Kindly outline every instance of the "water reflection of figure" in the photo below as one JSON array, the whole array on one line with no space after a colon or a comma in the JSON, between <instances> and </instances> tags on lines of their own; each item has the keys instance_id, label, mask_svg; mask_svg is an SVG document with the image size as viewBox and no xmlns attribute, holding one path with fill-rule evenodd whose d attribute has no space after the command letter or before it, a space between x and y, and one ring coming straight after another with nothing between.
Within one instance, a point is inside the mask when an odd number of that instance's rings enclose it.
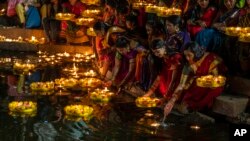
<instances>
[{"instance_id":1,"label":"water reflection of figure","mask_svg":"<svg viewBox=\"0 0 250 141\"><path fill-rule=\"evenodd\" d=\"M52 111L54 110L48 98L49 97L44 97L46 98L40 99L38 101L38 118L40 119L39 122L38 122L34 124L34 132L36 133L38 137L38 141L55 141L56 136L58 136L58 133L51 122L50 121L52 117L54 112Z\"/></svg>"},{"instance_id":2,"label":"water reflection of figure","mask_svg":"<svg viewBox=\"0 0 250 141\"><path fill-rule=\"evenodd\" d=\"M88 129L88 127L86 123L82 120L76 122L72 121L69 121L65 120L64 123L64 127L62 128L62 132L63 138L61 139L68 141L77 140L81 140L85 137L84 136L89 134Z\"/></svg>"}]
</instances>

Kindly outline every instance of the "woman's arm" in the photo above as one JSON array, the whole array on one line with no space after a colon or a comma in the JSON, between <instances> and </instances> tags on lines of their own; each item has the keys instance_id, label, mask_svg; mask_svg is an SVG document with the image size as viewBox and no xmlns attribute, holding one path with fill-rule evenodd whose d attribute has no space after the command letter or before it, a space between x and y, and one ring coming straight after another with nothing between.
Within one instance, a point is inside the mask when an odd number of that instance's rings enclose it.
<instances>
[{"instance_id":1,"label":"woman's arm","mask_svg":"<svg viewBox=\"0 0 250 141\"><path fill-rule=\"evenodd\" d=\"M158 74L152 85L145 95L143 96L150 96L154 93L156 89L159 85L160 81L160 77Z\"/></svg>"},{"instance_id":2,"label":"woman's arm","mask_svg":"<svg viewBox=\"0 0 250 141\"><path fill-rule=\"evenodd\" d=\"M174 83L176 79L177 73L178 70L174 69L170 79L171 79L171 81L168 87L169 87L168 90L164 96L167 96L169 92L173 87L173 83Z\"/></svg>"},{"instance_id":3,"label":"woman's arm","mask_svg":"<svg viewBox=\"0 0 250 141\"><path fill-rule=\"evenodd\" d=\"M131 59L129 61L129 70L125 77L124 78L119 85L120 86L124 85L128 80L128 79L132 74L133 70L134 72L135 66L135 58Z\"/></svg>"},{"instance_id":4,"label":"woman's arm","mask_svg":"<svg viewBox=\"0 0 250 141\"><path fill-rule=\"evenodd\" d=\"M175 90L171 98L166 105L164 109L164 115L167 116L171 111L176 101L177 101L185 87L185 86L187 83L188 78L189 74L191 71L189 67L184 67L183 70L180 82L176 89Z\"/></svg>"},{"instance_id":5,"label":"woman's arm","mask_svg":"<svg viewBox=\"0 0 250 141\"><path fill-rule=\"evenodd\" d=\"M120 69L121 64L121 60L119 58L115 58L115 65L113 70L112 75L111 81L114 82L118 73Z\"/></svg>"}]
</instances>

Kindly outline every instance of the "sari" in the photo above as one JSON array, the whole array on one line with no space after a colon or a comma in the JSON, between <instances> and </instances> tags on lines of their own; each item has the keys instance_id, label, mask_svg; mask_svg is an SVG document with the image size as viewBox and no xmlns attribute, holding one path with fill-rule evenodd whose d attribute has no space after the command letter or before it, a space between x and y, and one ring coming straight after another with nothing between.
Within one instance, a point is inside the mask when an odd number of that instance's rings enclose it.
<instances>
[{"instance_id":1,"label":"sari","mask_svg":"<svg viewBox=\"0 0 250 141\"><path fill-rule=\"evenodd\" d=\"M199 45L203 47L208 51L212 52L216 52L218 53L222 46L225 39L225 35L221 32L218 30L214 28L209 28L203 30L198 33L195 40ZM217 17L219 17L217 21L217 23L223 23L227 26L235 26L239 23L238 22L240 11L238 8L233 8L225 13L221 11L218 13Z\"/></svg>"},{"instance_id":2,"label":"sari","mask_svg":"<svg viewBox=\"0 0 250 141\"><path fill-rule=\"evenodd\" d=\"M68 13L70 13L75 14L76 18L82 15L80 14L86 9L86 5L85 5L79 1L74 5L72 5L68 2L62 4L63 12ZM69 28L73 28L72 27L73 22L69 21L62 21L61 24L61 28L64 32L65 31Z\"/></svg>"},{"instance_id":3,"label":"sari","mask_svg":"<svg viewBox=\"0 0 250 141\"><path fill-rule=\"evenodd\" d=\"M132 59L136 59L137 51L135 50L131 50L131 51L125 54L121 54L117 52L116 51L116 55L115 57L121 61L121 65L117 75L115 79L115 84L120 84L126 76L127 75L129 71L130 61ZM126 82L125 83L133 81L135 77L135 67L133 71L131 74L128 78Z\"/></svg>"},{"instance_id":4,"label":"sari","mask_svg":"<svg viewBox=\"0 0 250 141\"><path fill-rule=\"evenodd\" d=\"M200 8L197 7L197 6L192 10L191 14L191 18L190 19L195 22L199 20L205 22L206 26L209 27L211 26L212 22L216 15L216 11L217 12L215 8L213 7L208 7L206 11L204 12L202 16L200 16ZM202 27L198 24L192 25L194 24L187 24L187 30L190 34L191 37L195 37L200 31L204 29L203 27Z\"/></svg>"},{"instance_id":5,"label":"sari","mask_svg":"<svg viewBox=\"0 0 250 141\"><path fill-rule=\"evenodd\" d=\"M207 53L195 64L197 64L197 68L196 72L190 71L188 76L190 84L189 88L182 93L183 95L182 102L186 104L187 104L188 108L194 110L201 110L207 108L211 108L214 100L215 100L215 98L221 94L224 88L224 87L209 88L197 86L195 79L199 77L204 76L211 74L216 70L219 74L223 74L226 72L226 68L221 58L212 53ZM192 70L191 67L190 70Z\"/></svg>"},{"instance_id":6,"label":"sari","mask_svg":"<svg viewBox=\"0 0 250 141\"><path fill-rule=\"evenodd\" d=\"M179 82L178 84L181 74L182 64L181 66L182 59L182 55L179 53L177 53L172 55L168 58L164 58L163 63L162 69L161 70L159 74L160 80L159 79L159 84L157 89L157 93L158 93L164 97L168 99L170 99L172 96L172 94L175 89L178 86ZM175 71L177 71L176 74L175 73L174 75ZM176 75L176 77L172 77L175 75ZM171 83L173 85L170 87Z\"/></svg>"}]
</instances>

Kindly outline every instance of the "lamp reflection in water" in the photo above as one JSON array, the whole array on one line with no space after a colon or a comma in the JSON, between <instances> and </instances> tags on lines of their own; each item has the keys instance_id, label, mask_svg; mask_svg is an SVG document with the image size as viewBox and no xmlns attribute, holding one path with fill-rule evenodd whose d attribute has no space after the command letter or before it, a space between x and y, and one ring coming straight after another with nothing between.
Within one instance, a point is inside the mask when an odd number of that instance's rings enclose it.
<instances>
[{"instance_id":1,"label":"lamp reflection in water","mask_svg":"<svg viewBox=\"0 0 250 141\"><path fill-rule=\"evenodd\" d=\"M195 130L199 130L200 128L200 126L196 125L191 125L190 128Z\"/></svg>"}]
</instances>

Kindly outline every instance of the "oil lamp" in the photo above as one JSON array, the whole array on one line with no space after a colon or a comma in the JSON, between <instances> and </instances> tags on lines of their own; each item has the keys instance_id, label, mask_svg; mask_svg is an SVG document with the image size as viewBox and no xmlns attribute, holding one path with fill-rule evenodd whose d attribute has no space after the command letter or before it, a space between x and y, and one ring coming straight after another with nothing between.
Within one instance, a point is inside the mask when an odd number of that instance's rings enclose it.
<instances>
[{"instance_id":1,"label":"oil lamp","mask_svg":"<svg viewBox=\"0 0 250 141\"><path fill-rule=\"evenodd\" d=\"M74 19L75 15L71 13L57 13L55 18L58 20L70 20Z\"/></svg>"},{"instance_id":2,"label":"oil lamp","mask_svg":"<svg viewBox=\"0 0 250 141\"><path fill-rule=\"evenodd\" d=\"M106 86L104 89L97 89L90 93L90 99L94 100L95 101L103 103L107 103L114 95L114 93L108 90Z\"/></svg>"},{"instance_id":3,"label":"oil lamp","mask_svg":"<svg viewBox=\"0 0 250 141\"><path fill-rule=\"evenodd\" d=\"M97 73L92 70L90 70L86 72L85 71L84 76L89 77L93 77L97 76Z\"/></svg>"},{"instance_id":4,"label":"oil lamp","mask_svg":"<svg viewBox=\"0 0 250 141\"><path fill-rule=\"evenodd\" d=\"M29 117L34 117L36 115L37 111L37 104L36 102L28 101L14 101L10 103L9 104L8 106L9 110L9 114L13 116Z\"/></svg>"},{"instance_id":5,"label":"oil lamp","mask_svg":"<svg viewBox=\"0 0 250 141\"><path fill-rule=\"evenodd\" d=\"M196 79L196 82L197 86L211 88L220 87L224 86L226 82L226 78L225 77L220 75L216 76L210 75L206 75L208 76L202 76Z\"/></svg>"},{"instance_id":6,"label":"oil lamp","mask_svg":"<svg viewBox=\"0 0 250 141\"><path fill-rule=\"evenodd\" d=\"M66 114L67 117L65 118L69 119L73 118L73 119L77 118L78 119L77 117L81 117L85 120L90 120L92 116L94 109L92 107L85 105L80 105L74 104L76 105L69 105L64 108L64 110Z\"/></svg>"}]
</instances>

